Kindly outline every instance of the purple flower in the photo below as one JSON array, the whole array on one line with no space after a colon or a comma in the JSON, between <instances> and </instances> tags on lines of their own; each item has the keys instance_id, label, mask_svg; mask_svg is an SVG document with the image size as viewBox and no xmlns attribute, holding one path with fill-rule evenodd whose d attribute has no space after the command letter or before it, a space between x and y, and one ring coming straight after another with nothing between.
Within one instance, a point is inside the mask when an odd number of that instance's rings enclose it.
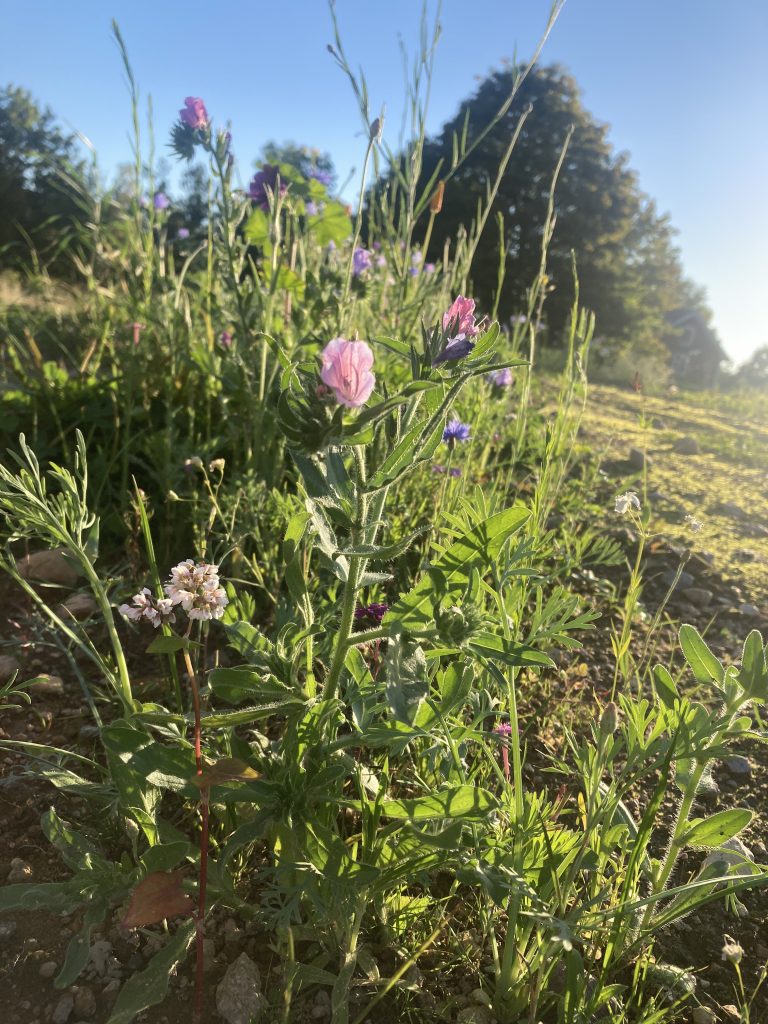
<instances>
[{"instance_id":1,"label":"purple flower","mask_svg":"<svg viewBox=\"0 0 768 1024\"><path fill-rule=\"evenodd\" d=\"M454 467L448 468L440 464L436 464L432 466L432 472L436 474L444 474L446 471L451 478L459 478L462 474L462 470L458 467Z\"/></svg>"},{"instance_id":2,"label":"purple flower","mask_svg":"<svg viewBox=\"0 0 768 1024\"><path fill-rule=\"evenodd\" d=\"M416 277L420 274L420 270L417 266L413 266L409 268L408 272L411 277Z\"/></svg>"},{"instance_id":3,"label":"purple flower","mask_svg":"<svg viewBox=\"0 0 768 1024\"><path fill-rule=\"evenodd\" d=\"M376 257L375 264L377 268L383 268L387 266L387 262L386 258L382 253Z\"/></svg>"},{"instance_id":4,"label":"purple flower","mask_svg":"<svg viewBox=\"0 0 768 1024\"><path fill-rule=\"evenodd\" d=\"M357 277L369 269L372 264L371 255L369 251L362 247L358 247L354 249L353 258L353 274Z\"/></svg>"},{"instance_id":5,"label":"purple flower","mask_svg":"<svg viewBox=\"0 0 768 1024\"><path fill-rule=\"evenodd\" d=\"M279 166L265 164L259 172L255 174L249 186L248 195L255 204L265 211L269 211L269 196L276 193L279 174ZM281 197L287 192L287 186L281 182L279 192Z\"/></svg>"},{"instance_id":6,"label":"purple flower","mask_svg":"<svg viewBox=\"0 0 768 1024\"><path fill-rule=\"evenodd\" d=\"M318 204L311 200L306 202L305 208L307 216L315 216L318 214L319 210Z\"/></svg>"},{"instance_id":7,"label":"purple flower","mask_svg":"<svg viewBox=\"0 0 768 1024\"><path fill-rule=\"evenodd\" d=\"M192 129L197 130L203 130L207 128L209 124L209 117L204 103L202 99L193 97L186 97L184 102L185 104L184 108L180 110L180 118L182 122Z\"/></svg>"},{"instance_id":8,"label":"purple flower","mask_svg":"<svg viewBox=\"0 0 768 1024\"><path fill-rule=\"evenodd\" d=\"M474 347L474 342L461 333L449 341L433 361L432 366L437 366L444 362L456 360L465 357L471 353Z\"/></svg>"},{"instance_id":9,"label":"purple flower","mask_svg":"<svg viewBox=\"0 0 768 1024\"><path fill-rule=\"evenodd\" d=\"M455 418L448 422L443 433L443 439L450 447L454 446L456 442L465 442L470 439L471 426L462 422Z\"/></svg>"},{"instance_id":10,"label":"purple flower","mask_svg":"<svg viewBox=\"0 0 768 1024\"><path fill-rule=\"evenodd\" d=\"M330 254L335 252L337 248L336 243L331 239L328 243L326 249L327 253Z\"/></svg>"},{"instance_id":11,"label":"purple flower","mask_svg":"<svg viewBox=\"0 0 768 1024\"><path fill-rule=\"evenodd\" d=\"M365 341L351 340L336 337L328 343L321 353L322 368L320 373L321 381L332 390L337 402L349 408L356 408L361 406L368 400L375 384L375 376L372 370L374 359L372 350Z\"/></svg>"},{"instance_id":12,"label":"purple flower","mask_svg":"<svg viewBox=\"0 0 768 1024\"><path fill-rule=\"evenodd\" d=\"M187 240L190 236L190 232L188 228L184 227L180 227L177 232L177 238L180 240Z\"/></svg>"},{"instance_id":13,"label":"purple flower","mask_svg":"<svg viewBox=\"0 0 768 1024\"><path fill-rule=\"evenodd\" d=\"M474 338L479 332L479 328L475 322L474 312L475 308L475 301L459 295L444 314L442 320L443 329L450 338L461 336L468 338Z\"/></svg>"},{"instance_id":14,"label":"purple flower","mask_svg":"<svg viewBox=\"0 0 768 1024\"><path fill-rule=\"evenodd\" d=\"M425 274L429 275L434 273L436 268L436 263L428 262L424 264L423 270Z\"/></svg>"},{"instance_id":15,"label":"purple flower","mask_svg":"<svg viewBox=\"0 0 768 1024\"><path fill-rule=\"evenodd\" d=\"M226 330L222 330L219 336L219 342L222 347L226 349L230 349L232 345L232 334Z\"/></svg>"},{"instance_id":16,"label":"purple flower","mask_svg":"<svg viewBox=\"0 0 768 1024\"><path fill-rule=\"evenodd\" d=\"M414 250L411 255L411 262L413 266L417 266L422 263L423 258L422 254L420 250Z\"/></svg>"},{"instance_id":17,"label":"purple flower","mask_svg":"<svg viewBox=\"0 0 768 1024\"><path fill-rule=\"evenodd\" d=\"M389 609L389 605L385 603L373 603L367 606L358 606L355 611L354 616L356 620L369 620L379 625Z\"/></svg>"},{"instance_id":18,"label":"purple flower","mask_svg":"<svg viewBox=\"0 0 768 1024\"><path fill-rule=\"evenodd\" d=\"M304 166L305 177L316 180L323 185L327 187L331 185L333 177L331 172L318 167L310 164Z\"/></svg>"},{"instance_id":19,"label":"purple flower","mask_svg":"<svg viewBox=\"0 0 768 1024\"><path fill-rule=\"evenodd\" d=\"M510 724L505 722L501 722L495 727L493 731L499 736L504 737L511 735L512 731L512 728Z\"/></svg>"},{"instance_id":20,"label":"purple flower","mask_svg":"<svg viewBox=\"0 0 768 1024\"><path fill-rule=\"evenodd\" d=\"M374 241L371 247L375 250L380 250L381 248L381 242L379 241Z\"/></svg>"},{"instance_id":21,"label":"purple flower","mask_svg":"<svg viewBox=\"0 0 768 1024\"><path fill-rule=\"evenodd\" d=\"M511 386L514 380L511 368L507 367L502 369L492 372L487 375L487 379L492 386L499 389L505 388Z\"/></svg>"},{"instance_id":22,"label":"purple flower","mask_svg":"<svg viewBox=\"0 0 768 1024\"><path fill-rule=\"evenodd\" d=\"M161 211L166 209L171 205L169 199L165 193L161 192L155 192L153 200L153 206L156 211Z\"/></svg>"}]
</instances>

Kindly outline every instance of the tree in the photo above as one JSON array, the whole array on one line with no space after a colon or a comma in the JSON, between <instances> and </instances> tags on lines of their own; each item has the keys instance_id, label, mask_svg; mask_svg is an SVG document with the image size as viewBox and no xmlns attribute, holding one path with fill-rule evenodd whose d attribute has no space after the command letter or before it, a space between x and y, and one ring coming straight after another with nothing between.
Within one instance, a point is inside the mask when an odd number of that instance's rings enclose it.
<instances>
[{"instance_id":1,"label":"tree","mask_svg":"<svg viewBox=\"0 0 768 1024\"><path fill-rule=\"evenodd\" d=\"M507 68L486 78L472 97L462 103L457 115L425 146L421 184L425 187L434 173L446 182L442 211L436 218L427 258L439 260L445 241L455 235L460 225L469 226L477 216L478 202L483 202L525 107L531 106L499 188L471 269L475 294L487 309L496 291L499 260L496 212L503 214L507 273L499 311L503 317L525 308L525 292L539 270L542 236L553 175L570 128L574 129L557 182L554 204L556 220L546 267L553 289L545 307L550 339L560 338L573 301L572 250L576 255L581 302L596 313L598 333L615 347L629 344L663 348L663 340L671 333L666 314L682 305L686 284L670 221L642 191L624 153L615 154L608 139L608 127L597 122L583 107L577 82L558 66L539 66L529 73L510 109L488 133L472 148L511 92L515 69ZM466 121L468 157L451 173L455 139L461 139Z\"/></svg>"},{"instance_id":2,"label":"tree","mask_svg":"<svg viewBox=\"0 0 768 1024\"><path fill-rule=\"evenodd\" d=\"M78 207L66 184L68 176L79 177L84 166L78 156L74 137L63 133L57 126L50 110L40 108L28 92L20 88L9 86L0 91L0 265L19 265L28 261L30 240L39 254L51 256L64 237L66 226L76 220Z\"/></svg>"}]
</instances>

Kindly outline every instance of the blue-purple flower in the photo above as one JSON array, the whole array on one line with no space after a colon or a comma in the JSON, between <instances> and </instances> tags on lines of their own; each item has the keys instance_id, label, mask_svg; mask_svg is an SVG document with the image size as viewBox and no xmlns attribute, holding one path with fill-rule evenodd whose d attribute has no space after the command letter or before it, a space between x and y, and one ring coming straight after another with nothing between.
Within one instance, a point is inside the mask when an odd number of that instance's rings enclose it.
<instances>
[{"instance_id":1,"label":"blue-purple flower","mask_svg":"<svg viewBox=\"0 0 768 1024\"><path fill-rule=\"evenodd\" d=\"M180 227L177 232L177 239L182 240L187 240L190 236L190 232L188 228L184 227Z\"/></svg>"},{"instance_id":2,"label":"blue-purple flower","mask_svg":"<svg viewBox=\"0 0 768 1024\"><path fill-rule=\"evenodd\" d=\"M354 276L358 277L370 268L372 264L371 253L363 247L358 247L354 249L353 258L353 272Z\"/></svg>"},{"instance_id":3,"label":"blue-purple flower","mask_svg":"<svg viewBox=\"0 0 768 1024\"><path fill-rule=\"evenodd\" d=\"M505 368L492 372L487 375L488 382L495 388L502 389L511 386L514 380L511 368L505 366Z\"/></svg>"},{"instance_id":4,"label":"blue-purple flower","mask_svg":"<svg viewBox=\"0 0 768 1024\"><path fill-rule=\"evenodd\" d=\"M447 443L452 448L456 442L465 442L470 439L471 425L462 422L456 418L448 422L443 433L443 441Z\"/></svg>"},{"instance_id":5,"label":"blue-purple flower","mask_svg":"<svg viewBox=\"0 0 768 1024\"><path fill-rule=\"evenodd\" d=\"M157 211L161 211L167 209L170 205L170 200L164 192L159 191L154 194L153 203L154 209Z\"/></svg>"},{"instance_id":6,"label":"blue-purple flower","mask_svg":"<svg viewBox=\"0 0 768 1024\"><path fill-rule=\"evenodd\" d=\"M462 470L458 467L452 467L448 468L441 464L434 464L431 468L432 474L442 474L447 472L451 478L459 478L462 474Z\"/></svg>"},{"instance_id":7,"label":"blue-purple flower","mask_svg":"<svg viewBox=\"0 0 768 1024\"><path fill-rule=\"evenodd\" d=\"M463 358L470 354L474 347L474 341L468 338L465 335L461 334L448 341L441 352L434 359L432 365L437 366L442 363Z\"/></svg>"},{"instance_id":8,"label":"blue-purple flower","mask_svg":"<svg viewBox=\"0 0 768 1024\"><path fill-rule=\"evenodd\" d=\"M304 173L307 178L316 180L321 184L328 187L332 184L333 176L331 172L323 169L311 164L307 164L304 168Z\"/></svg>"},{"instance_id":9,"label":"blue-purple flower","mask_svg":"<svg viewBox=\"0 0 768 1024\"><path fill-rule=\"evenodd\" d=\"M357 621L366 620L379 625L389 609L389 605L385 603L373 603L367 606L358 606L355 611L354 616Z\"/></svg>"}]
</instances>

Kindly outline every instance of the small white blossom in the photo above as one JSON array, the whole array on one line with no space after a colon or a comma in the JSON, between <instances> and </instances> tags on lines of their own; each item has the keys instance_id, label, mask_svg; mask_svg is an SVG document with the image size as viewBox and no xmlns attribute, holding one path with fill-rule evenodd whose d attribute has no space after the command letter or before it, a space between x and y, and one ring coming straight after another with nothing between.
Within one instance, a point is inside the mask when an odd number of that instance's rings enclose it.
<instances>
[{"instance_id":1,"label":"small white blossom","mask_svg":"<svg viewBox=\"0 0 768 1024\"><path fill-rule=\"evenodd\" d=\"M615 511L620 515L625 515L628 511L633 510L640 511L641 507L640 501L637 495L634 491L629 491L616 497L615 502Z\"/></svg>"},{"instance_id":2,"label":"small white blossom","mask_svg":"<svg viewBox=\"0 0 768 1024\"><path fill-rule=\"evenodd\" d=\"M735 965L739 964L744 954L743 947L736 941L726 934L724 937L725 941L722 950L722 961L728 961Z\"/></svg>"},{"instance_id":3,"label":"small white blossom","mask_svg":"<svg viewBox=\"0 0 768 1024\"><path fill-rule=\"evenodd\" d=\"M128 619L137 622L144 620L148 622L156 629L166 622L173 622L175 618L172 608L172 603L166 599L156 601L149 589L145 587L132 598L132 604L122 604L117 610Z\"/></svg>"},{"instance_id":4,"label":"small white blossom","mask_svg":"<svg viewBox=\"0 0 768 1024\"><path fill-rule=\"evenodd\" d=\"M686 514L684 521L692 531L697 533L703 528L703 523L695 518L692 514Z\"/></svg>"},{"instance_id":5,"label":"small white blossom","mask_svg":"<svg viewBox=\"0 0 768 1024\"><path fill-rule=\"evenodd\" d=\"M217 472L223 473L225 466L225 458L218 458L211 461L208 468L210 473Z\"/></svg>"},{"instance_id":6,"label":"small white blossom","mask_svg":"<svg viewBox=\"0 0 768 1024\"><path fill-rule=\"evenodd\" d=\"M191 619L205 620L221 618L228 601L226 593L220 585L217 565L200 562L196 564L190 558L172 568L169 582L163 587L171 605L180 605Z\"/></svg>"}]
</instances>

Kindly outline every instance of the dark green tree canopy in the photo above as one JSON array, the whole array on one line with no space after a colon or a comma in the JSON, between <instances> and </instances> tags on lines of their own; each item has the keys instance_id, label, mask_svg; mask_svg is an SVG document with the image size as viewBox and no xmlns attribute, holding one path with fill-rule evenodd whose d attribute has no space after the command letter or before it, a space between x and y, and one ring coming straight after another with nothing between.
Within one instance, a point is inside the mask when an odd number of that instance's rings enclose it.
<instances>
[{"instance_id":1,"label":"dark green tree canopy","mask_svg":"<svg viewBox=\"0 0 768 1024\"><path fill-rule=\"evenodd\" d=\"M550 338L555 342L564 328L573 299L572 251L576 254L581 301L596 313L598 334L614 343L659 346L671 336L667 313L686 304L689 295L671 225L641 189L624 153L615 153L608 138L608 126L598 123L584 108L576 81L559 66L538 66L529 73L509 110L473 150L473 146L511 92L516 69L506 68L487 77L436 137L426 143L421 181L425 186L437 169L438 178L447 178L442 211L435 221L427 258L436 259L460 225L470 226L496 175L499 164L526 108L531 107L504 175L472 267L475 295L487 309L495 293L499 260L496 212L504 216L507 273L499 311L503 317L523 310L525 293L540 267L542 234L553 175L571 126L573 131L555 190L555 227L549 250L547 268L553 290L545 307ZM468 156L451 172L456 138L461 139L466 123Z\"/></svg>"},{"instance_id":2,"label":"dark green tree canopy","mask_svg":"<svg viewBox=\"0 0 768 1024\"><path fill-rule=\"evenodd\" d=\"M25 262L29 253L29 238L40 254L49 255L53 247L60 242L67 226L77 214L77 207L65 184L66 176L81 174L82 165L73 136L62 132L49 109L41 109L26 90L12 86L0 90L0 248L0 265L14 265Z\"/></svg>"}]
</instances>

